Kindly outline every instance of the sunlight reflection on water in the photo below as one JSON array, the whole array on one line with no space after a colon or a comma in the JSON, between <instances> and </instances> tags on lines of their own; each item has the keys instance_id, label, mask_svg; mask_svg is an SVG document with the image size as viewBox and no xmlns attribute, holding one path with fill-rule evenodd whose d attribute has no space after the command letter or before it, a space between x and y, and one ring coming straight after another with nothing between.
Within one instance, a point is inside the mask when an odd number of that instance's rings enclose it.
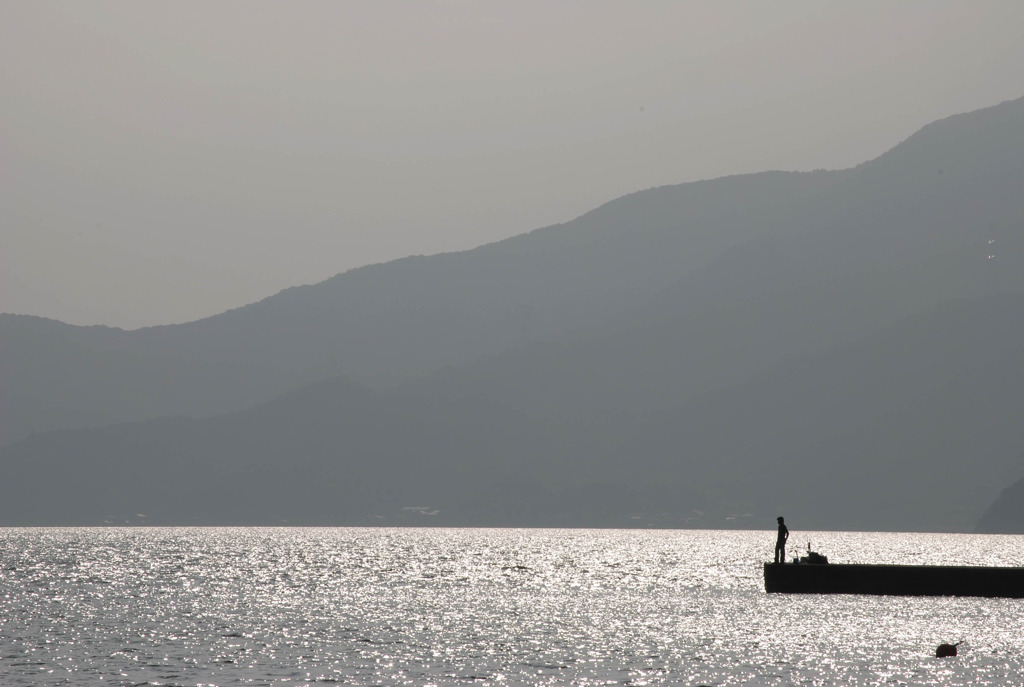
<instances>
[{"instance_id":1,"label":"sunlight reflection on water","mask_svg":"<svg viewBox=\"0 0 1024 687\"><path fill-rule=\"evenodd\" d=\"M0 681L3 685L57 684L168 685L371 684L709 684L787 685L792 684L1024 684L1024 600L994 599L765 595L759 565L771 555L774 532L412 529L5 529L0 544ZM795 533L791 543L808 541L835 562L1023 565L1024 537L823 532ZM966 640L956 659L934 659L937 643Z\"/></svg>"}]
</instances>

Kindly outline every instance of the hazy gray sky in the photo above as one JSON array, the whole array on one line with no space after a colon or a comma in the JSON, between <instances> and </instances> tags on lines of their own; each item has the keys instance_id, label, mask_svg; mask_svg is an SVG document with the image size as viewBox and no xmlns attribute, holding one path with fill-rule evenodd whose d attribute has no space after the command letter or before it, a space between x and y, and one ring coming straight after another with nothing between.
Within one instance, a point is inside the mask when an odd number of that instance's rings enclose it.
<instances>
[{"instance_id":1,"label":"hazy gray sky","mask_svg":"<svg viewBox=\"0 0 1024 687\"><path fill-rule=\"evenodd\" d=\"M41 315L75 323L131 327L191 320L260 299L288 286L316 282L353 267L414 254L460 250L569 219L619 195L645 188L752 171L848 167L877 155L932 120L1024 95L1024 2L916 0L651 2L422 0L414 2L64 2L4 0L0 5L0 311Z\"/></svg>"}]
</instances>

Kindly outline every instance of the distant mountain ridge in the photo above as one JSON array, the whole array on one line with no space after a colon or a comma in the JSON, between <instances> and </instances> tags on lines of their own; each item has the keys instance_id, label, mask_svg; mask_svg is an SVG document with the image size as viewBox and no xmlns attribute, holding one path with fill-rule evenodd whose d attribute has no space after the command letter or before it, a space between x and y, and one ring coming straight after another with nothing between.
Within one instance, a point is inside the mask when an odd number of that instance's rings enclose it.
<instances>
[{"instance_id":1,"label":"distant mountain ridge","mask_svg":"<svg viewBox=\"0 0 1024 687\"><path fill-rule=\"evenodd\" d=\"M557 337L577 328L591 326L632 307L672 279L766 230L751 218L774 205L799 202L831 182L834 173L805 174L772 172L640 192L614 201L574 221L465 252L414 257L352 270L316 285L290 288L257 303L191 323L126 331L105 327L78 327L27 316L0 315L0 374L6 382L0 393L0 406L9 409L0 423L0 444L50 429L87 426L173 414L208 415L251 405L315 380L342 374L384 387L526 343ZM733 217L746 213L746 224L732 225ZM675 213L686 207L693 221ZM153 392L167 384L167 393ZM112 394L95 393L108 387Z\"/></svg>"},{"instance_id":2,"label":"distant mountain ridge","mask_svg":"<svg viewBox=\"0 0 1024 687\"><path fill-rule=\"evenodd\" d=\"M984 512L977 525L976 531L980 533L1005 534L1024 534L1024 477L1004 489L990 507Z\"/></svg>"},{"instance_id":3,"label":"distant mountain ridge","mask_svg":"<svg viewBox=\"0 0 1024 687\"><path fill-rule=\"evenodd\" d=\"M750 526L781 512L801 514L815 528L967 530L1020 470L1024 437L1017 428L1024 357L1024 111L1023 99L933 123L881 157L850 170L802 174L773 172L656 189L626 196L570 222L462 253L412 258L357 270L198 322L126 332L0 315L0 356L8 440L57 426L87 426L173 414L199 417L40 435L0 449L6 479L0 489L0 522L119 522L140 512L161 523L378 523ZM62 490L59 510L46 505L44 477L69 468L93 490ZM146 505L145 494L161 493L162 510ZM320 382L342 374L359 381Z\"/></svg>"}]
</instances>

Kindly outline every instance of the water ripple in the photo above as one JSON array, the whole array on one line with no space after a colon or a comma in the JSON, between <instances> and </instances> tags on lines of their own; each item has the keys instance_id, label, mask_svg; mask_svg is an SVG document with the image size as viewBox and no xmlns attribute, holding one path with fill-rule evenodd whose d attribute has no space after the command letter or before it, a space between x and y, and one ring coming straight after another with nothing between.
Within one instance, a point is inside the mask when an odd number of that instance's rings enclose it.
<instances>
[{"instance_id":1,"label":"water ripple","mask_svg":"<svg viewBox=\"0 0 1024 687\"><path fill-rule=\"evenodd\" d=\"M1024 602L1019 600L765 595L759 565L771 554L772 532L388 529L119 529L0 529L0 685L278 685L349 684L639 685L1024 684ZM1022 537L840 533L813 533L807 536L834 561L1021 564ZM964 639L960 657L934 659L936 644Z\"/></svg>"}]
</instances>

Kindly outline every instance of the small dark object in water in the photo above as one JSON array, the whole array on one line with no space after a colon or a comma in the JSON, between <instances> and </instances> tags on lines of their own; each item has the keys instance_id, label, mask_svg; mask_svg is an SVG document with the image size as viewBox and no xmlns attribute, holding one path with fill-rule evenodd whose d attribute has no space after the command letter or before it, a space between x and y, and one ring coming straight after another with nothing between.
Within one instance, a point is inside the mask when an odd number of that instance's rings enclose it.
<instances>
[{"instance_id":1,"label":"small dark object in water","mask_svg":"<svg viewBox=\"0 0 1024 687\"><path fill-rule=\"evenodd\" d=\"M955 644L944 643L939 645L936 650L936 657L939 658L957 656L957 646L961 643L959 642Z\"/></svg>"}]
</instances>

